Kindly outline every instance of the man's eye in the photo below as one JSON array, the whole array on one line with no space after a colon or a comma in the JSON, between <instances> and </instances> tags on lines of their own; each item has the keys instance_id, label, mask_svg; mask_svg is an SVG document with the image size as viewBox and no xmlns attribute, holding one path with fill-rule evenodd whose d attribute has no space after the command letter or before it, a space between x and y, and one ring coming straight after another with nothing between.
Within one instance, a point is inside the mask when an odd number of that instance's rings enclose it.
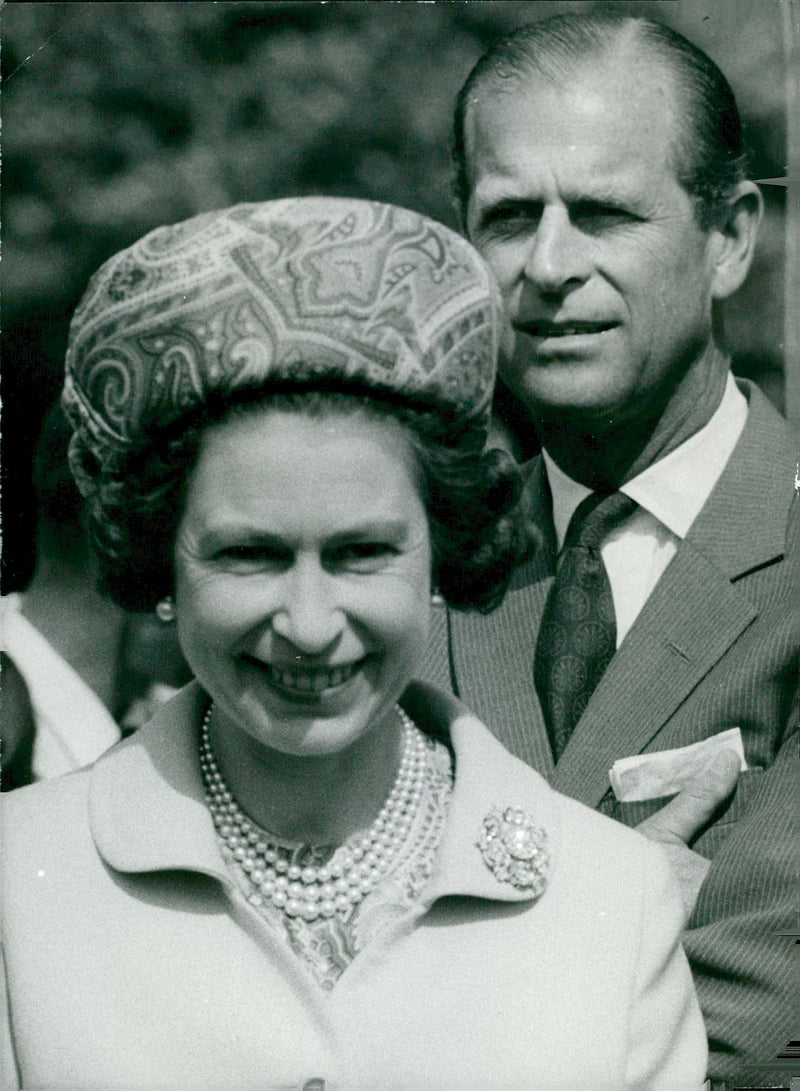
<instances>
[{"instance_id":1,"label":"man's eye","mask_svg":"<svg viewBox=\"0 0 800 1091\"><path fill-rule=\"evenodd\" d=\"M488 218L493 222L512 222L516 220L530 218L529 215L518 207L510 207L504 208L502 207L494 210Z\"/></svg>"},{"instance_id":2,"label":"man's eye","mask_svg":"<svg viewBox=\"0 0 800 1091\"><path fill-rule=\"evenodd\" d=\"M517 203L505 205L498 205L486 211L481 221L480 229L492 233L498 234L509 233L522 230L535 229L541 214L539 209Z\"/></svg>"},{"instance_id":3,"label":"man's eye","mask_svg":"<svg viewBox=\"0 0 800 1091\"><path fill-rule=\"evenodd\" d=\"M623 208L590 203L574 206L571 211L571 220L582 230L592 233L597 233L628 225L639 220L635 215Z\"/></svg>"}]
</instances>

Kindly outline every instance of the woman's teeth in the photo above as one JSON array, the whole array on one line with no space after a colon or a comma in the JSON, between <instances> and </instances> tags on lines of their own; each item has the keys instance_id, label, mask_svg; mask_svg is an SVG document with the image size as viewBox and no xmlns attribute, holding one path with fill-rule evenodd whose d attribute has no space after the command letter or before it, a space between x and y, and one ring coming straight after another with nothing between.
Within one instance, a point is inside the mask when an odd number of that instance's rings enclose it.
<instances>
[{"instance_id":1,"label":"woman's teeth","mask_svg":"<svg viewBox=\"0 0 800 1091\"><path fill-rule=\"evenodd\" d=\"M273 665L266 665L268 672L274 681L285 688L301 692L318 693L340 685L351 678L357 671L359 664L355 663L344 666L327 669L304 670L296 668L286 668Z\"/></svg>"}]
</instances>

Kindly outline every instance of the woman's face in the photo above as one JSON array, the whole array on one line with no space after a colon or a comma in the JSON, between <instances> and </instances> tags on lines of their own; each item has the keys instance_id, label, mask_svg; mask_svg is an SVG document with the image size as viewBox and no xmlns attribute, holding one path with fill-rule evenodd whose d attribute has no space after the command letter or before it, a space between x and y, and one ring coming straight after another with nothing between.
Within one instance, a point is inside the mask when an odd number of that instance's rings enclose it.
<instances>
[{"instance_id":1,"label":"woman's face","mask_svg":"<svg viewBox=\"0 0 800 1091\"><path fill-rule=\"evenodd\" d=\"M429 628L431 553L427 516L419 491L414 455L401 426L392 420L334 411L318 417L266 407L212 426L204 435L190 480L175 543L176 601L180 642L195 676L215 701L216 721L241 730L268 749L295 756L334 754L359 740L388 713L410 678L425 648Z\"/></svg>"}]
</instances>

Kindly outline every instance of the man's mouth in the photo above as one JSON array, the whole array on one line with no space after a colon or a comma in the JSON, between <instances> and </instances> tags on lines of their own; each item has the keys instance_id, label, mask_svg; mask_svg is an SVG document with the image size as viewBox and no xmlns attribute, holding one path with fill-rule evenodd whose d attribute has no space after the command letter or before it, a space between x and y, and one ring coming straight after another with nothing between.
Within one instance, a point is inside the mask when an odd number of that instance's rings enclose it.
<instances>
[{"instance_id":1,"label":"man's mouth","mask_svg":"<svg viewBox=\"0 0 800 1091\"><path fill-rule=\"evenodd\" d=\"M304 667L272 664L261 662L259 664L273 683L282 690L295 694L316 695L343 685L353 677L363 664L363 659L355 662L339 666L325 667Z\"/></svg>"},{"instance_id":2,"label":"man's mouth","mask_svg":"<svg viewBox=\"0 0 800 1091\"><path fill-rule=\"evenodd\" d=\"M551 338L577 336L602 333L613 328L617 323L611 322L589 321L563 322L555 322L542 320L527 322L518 321L514 323L514 328L531 336L541 338Z\"/></svg>"}]
</instances>

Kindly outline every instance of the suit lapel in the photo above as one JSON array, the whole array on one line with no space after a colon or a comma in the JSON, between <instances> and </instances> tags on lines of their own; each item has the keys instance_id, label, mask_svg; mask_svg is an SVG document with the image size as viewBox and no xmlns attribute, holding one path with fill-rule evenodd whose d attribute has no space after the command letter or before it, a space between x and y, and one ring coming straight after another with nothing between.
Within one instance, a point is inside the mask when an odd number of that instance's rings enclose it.
<instances>
[{"instance_id":1,"label":"suit lapel","mask_svg":"<svg viewBox=\"0 0 800 1091\"><path fill-rule=\"evenodd\" d=\"M681 703L755 617L756 610L706 558L685 541L671 563L607 669L556 768L552 786L595 808L609 789L608 771L616 758L641 753Z\"/></svg>"},{"instance_id":2,"label":"suit lapel","mask_svg":"<svg viewBox=\"0 0 800 1091\"><path fill-rule=\"evenodd\" d=\"M604 675L559 762L552 781L554 787L596 808L609 787L608 770L617 758L642 752L687 696L758 614L735 580L783 555L791 496L792 444L788 428L759 392L747 384L750 409L744 432L714 491L626 637Z\"/></svg>"},{"instance_id":3,"label":"suit lapel","mask_svg":"<svg viewBox=\"0 0 800 1091\"><path fill-rule=\"evenodd\" d=\"M541 458L536 458L525 468L531 519L541 538L541 544L530 561L516 571L501 606L487 616L450 612L452 665L458 694L467 706L492 728L493 732L511 752L545 775L552 773L553 758L533 680L533 658L539 623L553 575L555 554L549 489Z\"/></svg>"}]
</instances>

